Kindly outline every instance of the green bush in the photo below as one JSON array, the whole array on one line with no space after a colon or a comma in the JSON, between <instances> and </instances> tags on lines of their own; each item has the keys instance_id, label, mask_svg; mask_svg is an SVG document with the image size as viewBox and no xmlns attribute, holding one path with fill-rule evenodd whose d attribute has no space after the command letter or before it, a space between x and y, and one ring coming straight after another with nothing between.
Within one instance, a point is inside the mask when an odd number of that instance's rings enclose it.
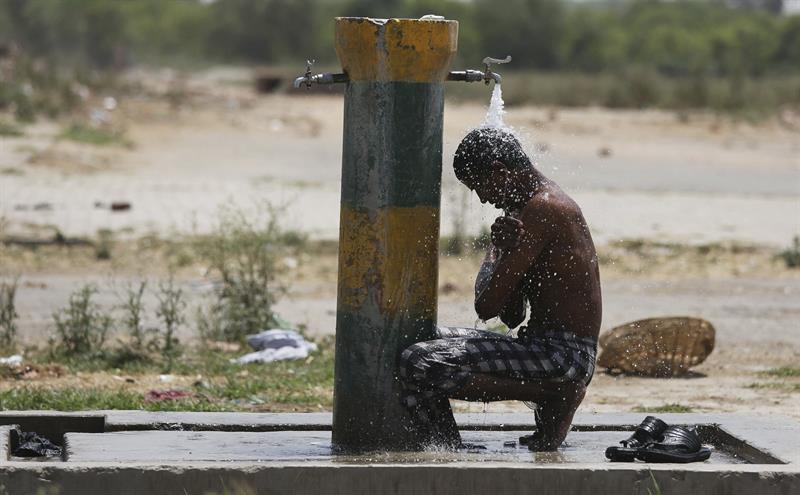
<instances>
[{"instance_id":1,"label":"green bush","mask_svg":"<svg viewBox=\"0 0 800 495\"><path fill-rule=\"evenodd\" d=\"M71 294L67 306L53 313L53 318L55 326L55 334L52 339L52 351L67 356L79 356L99 353L102 349L113 321L110 315L104 312L92 299L98 290L93 285L85 285Z\"/></svg>"},{"instance_id":2,"label":"green bush","mask_svg":"<svg viewBox=\"0 0 800 495\"><path fill-rule=\"evenodd\" d=\"M280 263L282 257L302 247L305 237L295 232L285 231L278 224L278 210L270 205L264 205L257 215L246 215L243 211L230 207L222 208L219 213L215 230L211 235L199 237L195 243L198 258L206 264L209 276L218 281L211 307L200 309L198 322L201 333L206 339L233 341L242 341L246 335L278 324L273 306L286 289L277 278L283 269Z\"/></svg>"}]
</instances>

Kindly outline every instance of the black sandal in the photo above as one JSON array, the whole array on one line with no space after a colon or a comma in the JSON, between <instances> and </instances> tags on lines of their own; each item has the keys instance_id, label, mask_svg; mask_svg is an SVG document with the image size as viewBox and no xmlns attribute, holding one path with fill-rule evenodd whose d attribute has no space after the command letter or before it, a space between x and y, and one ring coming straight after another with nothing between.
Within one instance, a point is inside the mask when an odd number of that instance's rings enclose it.
<instances>
[{"instance_id":1,"label":"black sandal","mask_svg":"<svg viewBox=\"0 0 800 495\"><path fill-rule=\"evenodd\" d=\"M667 424L661 420L653 416L647 416L628 439L620 442L621 447L614 446L606 448L605 455L609 460L616 462L633 462L636 457L636 453L647 445L660 441L664 432L668 429Z\"/></svg>"},{"instance_id":2,"label":"black sandal","mask_svg":"<svg viewBox=\"0 0 800 495\"><path fill-rule=\"evenodd\" d=\"M664 431L662 441L654 442L636 451L636 458L649 463L685 463L705 461L710 457L711 450L702 446L700 439L694 429L678 426L671 426Z\"/></svg>"}]
</instances>

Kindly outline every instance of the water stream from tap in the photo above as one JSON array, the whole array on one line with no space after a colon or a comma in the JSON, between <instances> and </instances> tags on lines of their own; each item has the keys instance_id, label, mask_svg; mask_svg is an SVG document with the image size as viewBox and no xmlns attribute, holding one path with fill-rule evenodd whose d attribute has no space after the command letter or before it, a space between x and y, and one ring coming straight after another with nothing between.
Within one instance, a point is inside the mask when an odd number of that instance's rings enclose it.
<instances>
[{"instance_id":1,"label":"water stream from tap","mask_svg":"<svg viewBox=\"0 0 800 495\"><path fill-rule=\"evenodd\" d=\"M505 112L504 107L504 103L502 95L502 89L500 84L495 84L492 93L488 110L484 120L480 126L484 128L494 128L507 129L504 119Z\"/></svg>"}]
</instances>

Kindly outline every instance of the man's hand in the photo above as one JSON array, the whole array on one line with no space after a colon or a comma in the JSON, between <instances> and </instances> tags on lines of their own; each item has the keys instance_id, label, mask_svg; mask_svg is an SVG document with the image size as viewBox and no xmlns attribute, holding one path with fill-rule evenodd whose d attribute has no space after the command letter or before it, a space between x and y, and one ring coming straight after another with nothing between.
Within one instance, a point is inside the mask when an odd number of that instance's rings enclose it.
<instances>
[{"instance_id":1,"label":"man's hand","mask_svg":"<svg viewBox=\"0 0 800 495\"><path fill-rule=\"evenodd\" d=\"M518 326L526 319L526 307L524 295L520 285L515 292L511 294L499 316L502 322L510 329L516 328Z\"/></svg>"},{"instance_id":2,"label":"man's hand","mask_svg":"<svg viewBox=\"0 0 800 495\"><path fill-rule=\"evenodd\" d=\"M502 216L497 218L491 227L491 240L493 245L502 249L518 247L524 232L523 222L515 218L507 216Z\"/></svg>"}]
</instances>

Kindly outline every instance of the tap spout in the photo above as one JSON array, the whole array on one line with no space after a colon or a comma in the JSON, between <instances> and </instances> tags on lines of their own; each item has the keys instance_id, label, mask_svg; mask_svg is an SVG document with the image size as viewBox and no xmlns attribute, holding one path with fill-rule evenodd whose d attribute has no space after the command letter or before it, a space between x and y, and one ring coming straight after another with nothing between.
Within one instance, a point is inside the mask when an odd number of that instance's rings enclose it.
<instances>
[{"instance_id":1,"label":"tap spout","mask_svg":"<svg viewBox=\"0 0 800 495\"><path fill-rule=\"evenodd\" d=\"M295 79L293 83L293 87L295 88L299 88L304 85L307 85L309 88L311 83L309 78L305 76L300 76Z\"/></svg>"},{"instance_id":2,"label":"tap spout","mask_svg":"<svg viewBox=\"0 0 800 495\"><path fill-rule=\"evenodd\" d=\"M489 71L491 72L484 73L483 77L485 84L489 85L489 80L493 80L494 81L496 85L500 85L502 81L502 77L500 74L493 72Z\"/></svg>"}]
</instances>

